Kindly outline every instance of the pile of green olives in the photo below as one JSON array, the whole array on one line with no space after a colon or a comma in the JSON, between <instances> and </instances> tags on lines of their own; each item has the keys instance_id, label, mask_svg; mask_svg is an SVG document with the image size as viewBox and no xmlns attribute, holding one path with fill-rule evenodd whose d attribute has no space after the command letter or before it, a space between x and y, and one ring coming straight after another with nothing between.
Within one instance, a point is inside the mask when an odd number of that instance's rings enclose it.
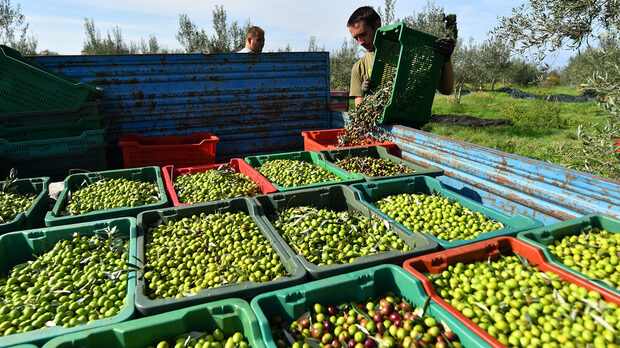
<instances>
[{"instance_id":1,"label":"pile of green olives","mask_svg":"<svg viewBox=\"0 0 620 348\"><path fill-rule=\"evenodd\" d=\"M217 328L211 333L199 333L200 335L196 332L180 335L174 339L169 341L159 341L156 345L147 347L150 348L229 348L248 348L249 344L247 340L241 332L235 332L230 336L227 337L221 329Z\"/></svg>"},{"instance_id":2,"label":"pile of green olives","mask_svg":"<svg viewBox=\"0 0 620 348\"><path fill-rule=\"evenodd\" d=\"M404 299L389 293L380 299L345 303L335 306L316 303L301 317L291 323L286 322L279 316L272 317L270 321L271 333L278 348L292 347L297 348L311 347L309 341L323 348L363 348L386 347L390 348L403 347L435 347L440 348L449 347L458 348L463 347L459 341L457 335L449 328L424 312L422 308L414 307Z\"/></svg>"},{"instance_id":3,"label":"pile of green olives","mask_svg":"<svg viewBox=\"0 0 620 348\"><path fill-rule=\"evenodd\" d=\"M36 198L36 195L25 195L14 192L6 192L0 191L0 224L8 223L15 219L18 214L27 211L34 202Z\"/></svg>"},{"instance_id":4,"label":"pile of green olives","mask_svg":"<svg viewBox=\"0 0 620 348\"><path fill-rule=\"evenodd\" d=\"M146 256L144 274L146 284L145 293L150 299L178 298L189 296L205 289L247 281L262 283L287 275L286 270L268 240L261 232L250 216L243 212L233 213L229 212L219 213L210 214L202 213L198 216L187 217L158 226L147 232L145 249Z\"/></svg>"},{"instance_id":5,"label":"pile of green olives","mask_svg":"<svg viewBox=\"0 0 620 348\"><path fill-rule=\"evenodd\" d=\"M620 290L620 234L615 234L601 228L595 227L584 234L568 236L547 246L552 253L567 266L572 268L591 278L601 280L607 282L613 287Z\"/></svg>"},{"instance_id":6,"label":"pile of green olives","mask_svg":"<svg viewBox=\"0 0 620 348\"><path fill-rule=\"evenodd\" d=\"M213 201L237 197L252 196L261 194L260 186L244 174L235 172L232 168L227 169L215 170L210 170L193 174L188 174L177 176L174 181L174 187L179 199L180 203L193 203Z\"/></svg>"},{"instance_id":7,"label":"pile of green olives","mask_svg":"<svg viewBox=\"0 0 620 348\"><path fill-rule=\"evenodd\" d=\"M401 164L396 163L386 159L367 157L347 157L336 161L336 165L351 173L363 174L374 177L380 177L415 172L414 170Z\"/></svg>"},{"instance_id":8,"label":"pile of green olives","mask_svg":"<svg viewBox=\"0 0 620 348\"><path fill-rule=\"evenodd\" d=\"M284 159L268 160L257 169L267 180L282 187L291 187L300 186L323 182L334 181L341 181L338 177L326 169L314 164L305 161Z\"/></svg>"},{"instance_id":9,"label":"pile of green olives","mask_svg":"<svg viewBox=\"0 0 620 348\"><path fill-rule=\"evenodd\" d=\"M4 336L54 326L72 327L89 323L95 320L108 318L118 314L125 305L128 274L128 241L104 233L89 237L77 235L72 239L59 241L48 251L28 262L14 266L7 276L0 279L0 297L2 301L0 308L0 335Z\"/></svg>"},{"instance_id":10,"label":"pile of green olives","mask_svg":"<svg viewBox=\"0 0 620 348\"><path fill-rule=\"evenodd\" d=\"M505 228L501 222L489 219L479 212L474 212L458 203L440 195L429 195L422 193L418 194L407 194L391 195L377 201L373 204L381 211L403 225L408 229L415 232L425 232L445 241L451 241L476 238L479 234Z\"/></svg>"},{"instance_id":11,"label":"pile of green olives","mask_svg":"<svg viewBox=\"0 0 620 348\"><path fill-rule=\"evenodd\" d=\"M450 304L504 345L515 347L559 347L580 346L609 347L620 344L620 308L617 304L604 301L600 293L563 280L556 273L540 271L524 259L511 254L493 262L488 260L465 264L460 262L450 266L443 272L429 276L438 294Z\"/></svg>"},{"instance_id":12,"label":"pile of green olives","mask_svg":"<svg viewBox=\"0 0 620 348\"><path fill-rule=\"evenodd\" d=\"M334 211L306 206L300 206L287 209L281 212L274 220L274 226L295 253L303 255L310 262L321 266L333 264L344 264L353 262L356 258L391 250L406 251L413 245L407 245L389 225L386 221L375 218L368 218L355 211Z\"/></svg>"},{"instance_id":13,"label":"pile of green olives","mask_svg":"<svg viewBox=\"0 0 620 348\"><path fill-rule=\"evenodd\" d=\"M156 183L150 182L135 181L123 178L102 178L102 179L80 189L70 192L68 202L66 208L67 215L79 215L88 213L93 211L123 207L135 207L149 204L156 203L160 200L160 195Z\"/></svg>"}]
</instances>

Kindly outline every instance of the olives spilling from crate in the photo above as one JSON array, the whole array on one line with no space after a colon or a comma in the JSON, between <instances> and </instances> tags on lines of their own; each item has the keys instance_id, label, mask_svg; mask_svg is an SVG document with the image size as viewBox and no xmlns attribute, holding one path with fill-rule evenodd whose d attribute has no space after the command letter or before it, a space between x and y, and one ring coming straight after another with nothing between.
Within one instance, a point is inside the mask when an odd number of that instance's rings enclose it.
<instances>
[{"instance_id":1,"label":"olives spilling from crate","mask_svg":"<svg viewBox=\"0 0 620 348\"><path fill-rule=\"evenodd\" d=\"M203 214L157 226L147 233L145 271L144 277L146 281L145 294L152 299L188 297L202 290L224 285L248 281L260 283L270 281L287 274L285 269L278 256L267 239L261 232L250 216L243 212Z\"/></svg>"},{"instance_id":2,"label":"olives spilling from crate","mask_svg":"<svg viewBox=\"0 0 620 348\"><path fill-rule=\"evenodd\" d=\"M331 305L316 303L303 315L292 322L286 322L279 316L272 317L270 321L271 332L277 347L282 348L287 347L300 348L317 346L328 348L416 347L462 347L455 333L449 328L432 317L425 314L423 308L415 308L407 301L392 294L375 300L370 300L358 303L354 302Z\"/></svg>"},{"instance_id":3,"label":"olives spilling from crate","mask_svg":"<svg viewBox=\"0 0 620 348\"><path fill-rule=\"evenodd\" d=\"M160 200L160 195L156 183L148 182L135 181L123 178L102 178L102 179L74 191L70 192L66 210L66 215L79 215L88 213L93 211L125 207L135 207L149 204L156 203Z\"/></svg>"},{"instance_id":4,"label":"olives spilling from crate","mask_svg":"<svg viewBox=\"0 0 620 348\"><path fill-rule=\"evenodd\" d=\"M347 157L336 161L336 164L347 171L353 173L363 174L374 177L379 177L388 176L406 173L411 173L415 172L414 170L401 164L395 163L387 159L367 157Z\"/></svg>"},{"instance_id":5,"label":"olives spilling from crate","mask_svg":"<svg viewBox=\"0 0 620 348\"><path fill-rule=\"evenodd\" d=\"M8 223L15 219L18 214L27 211L33 203L37 195L25 195L14 192L6 192L0 191L0 224Z\"/></svg>"},{"instance_id":6,"label":"olives spilling from crate","mask_svg":"<svg viewBox=\"0 0 620 348\"><path fill-rule=\"evenodd\" d=\"M17 265L10 271L7 278L0 278L0 298L2 302L0 309L0 335L7 335L56 326L71 327L114 316L125 306L128 274L128 242L114 236L114 232L110 230L109 234L104 233L89 237L77 236L70 240L59 241L48 251L37 257L32 261Z\"/></svg>"},{"instance_id":7,"label":"olives spilling from crate","mask_svg":"<svg viewBox=\"0 0 620 348\"><path fill-rule=\"evenodd\" d=\"M261 194L260 187L246 175L236 172L230 167L210 170L193 174L188 174L177 176L174 182L174 187L180 202L185 203L192 203L213 201L237 197L252 196Z\"/></svg>"},{"instance_id":8,"label":"olives spilling from crate","mask_svg":"<svg viewBox=\"0 0 620 348\"><path fill-rule=\"evenodd\" d=\"M180 335L173 339L168 341L161 341L156 344L147 348L228 348L245 348L249 347L249 343L241 332L235 332L230 336L227 337L222 330L219 328L210 333L204 332L193 332Z\"/></svg>"},{"instance_id":9,"label":"olives spilling from crate","mask_svg":"<svg viewBox=\"0 0 620 348\"><path fill-rule=\"evenodd\" d=\"M402 224L411 231L429 233L439 239L451 241L476 238L479 234L505 228L501 222L489 219L479 212L474 212L458 203L440 195L412 194L400 194L386 197L375 202L374 205L381 211Z\"/></svg>"},{"instance_id":10,"label":"olives spilling from crate","mask_svg":"<svg viewBox=\"0 0 620 348\"><path fill-rule=\"evenodd\" d=\"M389 225L386 221L375 218L367 218L354 211L334 211L305 206L286 209L274 218L274 226L294 252L302 255L310 262L320 266L334 264L344 264L353 262L356 258L391 250L406 251L414 245L407 245Z\"/></svg>"},{"instance_id":11,"label":"olives spilling from crate","mask_svg":"<svg viewBox=\"0 0 620 348\"><path fill-rule=\"evenodd\" d=\"M338 177L326 169L314 164L303 161L284 159L279 159L275 160L268 160L256 170L271 182L283 187L289 187L302 186L317 183L331 181L341 181Z\"/></svg>"},{"instance_id":12,"label":"olives spilling from crate","mask_svg":"<svg viewBox=\"0 0 620 348\"><path fill-rule=\"evenodd\" d=\"M516 256L504 256L496 261L481 261L469 264L459 263L449 266L443 273L429 275L439 295L463 314L503 344L514 347L539 346L589 346L600 347L620 344L620 310L619 305L602 300L601 294L562 280L559 276L551 272L543 272L531 265L524 258Z\"/></svg>"},{"instance_id":13,"label":"olives spilling from crate","mask_svg":"<svg viewBox=\"0 0 620 348\"><path fill-rule=\"evenodd\" d=\"M548 246L552 254L553 254L566 265L580 272L593 279L601 280L607 283L616 289L620 289L620 234L615 234L603 229L595 227L579 235L568 236Z\"/></svg>"}]
</instances>

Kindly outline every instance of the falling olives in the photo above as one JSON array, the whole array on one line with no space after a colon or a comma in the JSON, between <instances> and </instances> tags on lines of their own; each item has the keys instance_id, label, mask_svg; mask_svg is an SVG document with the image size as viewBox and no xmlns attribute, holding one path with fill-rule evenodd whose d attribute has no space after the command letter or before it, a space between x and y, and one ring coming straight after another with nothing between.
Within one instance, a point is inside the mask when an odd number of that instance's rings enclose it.
<instances>
[{"instance_id":1,"label":"falling olives","mask_svg":"<svg viewBox=\"0 0 620 348\"><path fill-rule=\"evenodd\" d=\"M34 202L37 195L24 195L19 193L13 192L8 192L0 191L0 224L8 223L15 219L18 214L27 211Z\"/></svg>"},{"instance_id":2,"label":"falling olives","mask_svg":"<svg viewBox=\"0 0 620 348\"><path fill-rule=\"evenodd\" d=\"M205 202L245 196L253 196L261 194L260 187L246 175L235 172L233 168L227 168L210 170L193 174L180 175L175 178L174 185L175 190L181 203L190 203Z\"/></svg>"},{"instance_id":3,"label":"falling olives","mask_svg":"<svg viewBox=\"0 0 620 348\"><path fill-rule=\"evenodd\" d=\"M368 218L355 211L334 211L306 206L300 206L287 209L281 212L278 216L273 218L274 226L295 253L303 255L310 262L321 266L333 264L343 264L353 262L356 258L391 250L408 251L411 246L406 244L390 226L387 222L374 218Z\"/></svg>"},{"instance_id":4,"label":"falling olives","mask_svg":"<svg viewBox=\"0 0 620 348\"><path fill-rule=\"evenodd\" d=\"M615 234L603 229L595 227L581 234L568 236L556 241L548 246L549 250L554 255L567 266L572 268L582 273L591 278L600 280L605 282L616 289L620 289L620 234Z\"/></svg>"},{"instance_id":5,"label":"falling olives","mask_svg":"<svg viewBox=\"0 0 620 348\"><path fill-rule=\"evenodd\" d=\"M242 332L235 332L229 336L225 336L224 332L219 327L212 332L199 332L195 331L190 333L179 335L173 339L160 341L155 345L150 346L147 348L231 348L245 348L249 347L249 344Z\"/></svg>"},{"instance_id":6,"label":"falling olives","mask_svg":"<svg viewBox=\"0 0 620 348\"><path fill-rule=\"evenodd\" d=\"M285 321L278 315L273 316L270 321L271 333L277 347L282 348L288 347L302 348L310 343L314 346L329 348L420 347L449 347L458 348L462 347L456 334L446 325L425 313L423 308L413 306L403 298L396 296L391 292L378 299L370 299L359 303L353 302L331 305L316 303L312 306L300 317L290 323Z\"/></svg>"},{"instance_id":7,"label":"falling olives","mask_svg":"<svg viewBox=\"0 0 620 348\"><path fill-rule=\"evenodd\" d=\"M555 273L541 271L520 256L510 255L495 261L488 260L465 264L460 262L450 266L442 272L429 276L438 294L459 311L503 344L514 347L539 346L590 346L598 347L620 345L620 308L617 304L604 301L600 293L565 281Z\"/></svg>"},{"instance_id":8,"label":"falling olives","mask_svg":"<svg viewBox=\"0 0 620 348\"><path fill-rule=\"evenodd\" d=\"M341 181L338 177L326 169L314 164L305 161L285 159L267 160L258 170L263 176L271 182L283 187L291 187L300 186L329 181Z\"/></svg>"},{"instance_id":9,"label":"falling olives","mask_svg":"<svg viewBox=\"0 0 620 348\"><path fill-rule=\"evenodd\" d=\"M86 186L70 192L66 210L66 215L79 215L88 213L93 211L123 207L135 207L149 204L156 203L160 200L160 194L155 183L149 182L135 181L123 178L103 178Z\"/></svg>"},{"instance_id":10,"label":"falling olives","mask_svg":"<svg viewBox=\"0 0 620 348\"><path fill-rule=\"evenodd\" d=\"M146 234L144 278L146 283L144 291L150 299L179 298L192 295L202 290L219 286L247 281L262 283L287 275L286 270L268 240L261 232L250 216L243 212L233 213L229 212L219 213L210 214L202 213L198 216L187 217L154 227Z\"/></svg>"},{"instance_id":11,"label":"falling olives","mask_svg":"<svg viewBox=\"0 0 620 348\"><path fill-rule=\"evenodd\" d=\"M129 242L118 238L113 230L89 237L77 235L72 239L59 241L44 253L30 261L14 266L7 276L0 279L0 335L7 335L56 326L70 327L86 324L99 319L108 318L118 314L125 305L125 299L127 291Z\"/></svg>"},{"instance_id":12,"label":"falling olives","mask_svg":"<svg viewBox=\"0 0 620 348\"><path fill-rule=\"evenodd\" d=\"M501 222L489 219L479 212L474 212L458 203L440 195L429 195L421 194L408 194L390 195L373 203L381 211L397 221L412 231L429 233L439 239L451 241L476 238L479 234L505 228Z\"/></svg>"},{"instance_id":13,"label":"falling olives","mask_svg":"<svg viewBox=\"0 0 620 348\"><path fill-rule=\"evenodd\" d=\"M347 171L353 173L363 174L374 177L380 177L406 173L411 173L415 172L414 170L401 164L395 163L387 159L367 157L346 157L336 161L337 165Z\"/></svg>"}]
</instances>

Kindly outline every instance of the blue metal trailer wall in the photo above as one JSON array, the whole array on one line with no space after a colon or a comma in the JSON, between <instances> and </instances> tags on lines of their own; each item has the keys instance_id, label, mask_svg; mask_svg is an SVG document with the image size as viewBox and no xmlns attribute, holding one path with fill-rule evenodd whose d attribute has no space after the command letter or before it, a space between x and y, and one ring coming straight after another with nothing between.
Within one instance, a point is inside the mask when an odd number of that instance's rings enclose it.
<instances>
[{"instance_id":1,"label":"blue metal trailer wall","mask_svg":"<svg viewBox=\"0 0 620 348\"><path fill-rule=\"evenodd\" d=\"M92 83L103 88L102 101L108 124L110 166L122 167L121 155L117 143L121 134L136 133L145 136L190 135L199 131L210 131L221 139L216 148L218 160L267 152L279 152L301 149L304 142L300 134L303 130L329 128L329 57L327 52L299 53L227 54L119 55L115 56L51 56L33 57L36 62L73 79Z\"/></svg>"},{"instance_id":2,"label":"blue metal trailer wall","mask_svg":"<svg viewBox=\"0 0 620 348\"><path fill-rule=\"evenodd\" d=\"M536 218L546 224L568 219L586 214L595 213L620 218L620 182L516 155L398 125L384 127L392 137L391 141L398 145L404 158L428 165L435 165L445 169L445 175L437 178L451 189L478 201L510 214L522 213ZM332 111L332 128L342 128L348 115Z\"/></svg>"}]
</instances>

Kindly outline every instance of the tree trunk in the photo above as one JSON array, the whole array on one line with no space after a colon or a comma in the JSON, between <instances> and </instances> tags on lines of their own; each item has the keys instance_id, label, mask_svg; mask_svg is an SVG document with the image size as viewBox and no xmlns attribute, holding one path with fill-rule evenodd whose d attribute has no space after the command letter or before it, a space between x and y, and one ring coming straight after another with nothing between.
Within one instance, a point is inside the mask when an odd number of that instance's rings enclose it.
<instances>
[{"instance_id":1,"label":"tree trunk","mask_svg":"<svg viewBox=\"0 0 620 348\"><path fill-rule=\"evenodd\" d=\"M492 79L491 91L494 91L494 87L496 80L496 79L494 76Z\"/></svg>"}]
</instances>

